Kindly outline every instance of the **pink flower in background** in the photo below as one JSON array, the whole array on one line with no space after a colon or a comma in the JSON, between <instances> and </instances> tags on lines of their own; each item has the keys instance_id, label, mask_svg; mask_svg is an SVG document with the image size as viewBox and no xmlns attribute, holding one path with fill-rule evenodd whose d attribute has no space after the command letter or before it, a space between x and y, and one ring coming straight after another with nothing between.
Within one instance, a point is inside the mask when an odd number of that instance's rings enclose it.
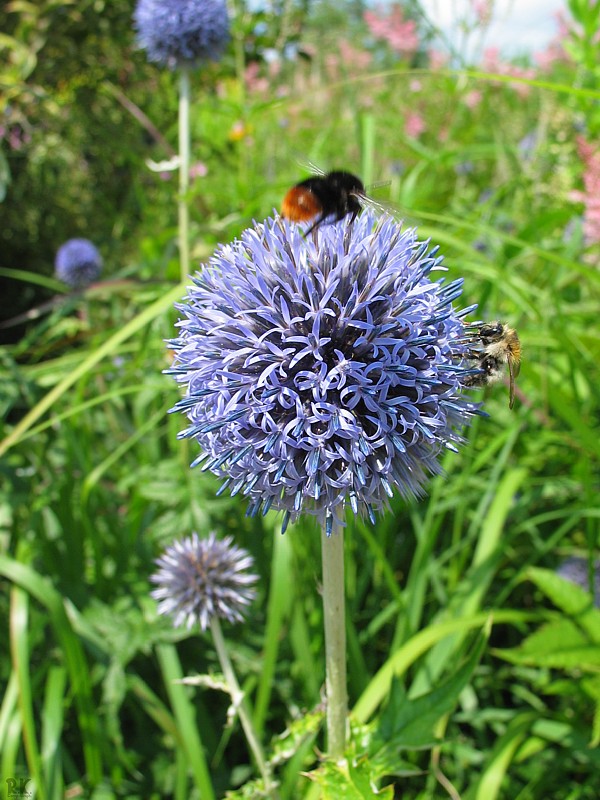
<instances>
[{"instance_id":1,"label":"pink flower in background","mask_svg":"<svg viewBox=\"0 0 600 800\"><path fill-rule=\"evenodd\" d=\"M493 4L493 0L472 0L472 8L478 23L483 26L488 26L492 18Z\"/></svg>"},{"instance_id":2,"label":"pink flower in background","mask_svg":"<svg viewBox=\"0 0 600 800\"><path fill-rule=\"evenodd\" d=\"M383 7L379 6L374 10L364 11L363 18L373 37L386 41L394 51L407 57L411 56L418 50L419 42L416 23L412 20L405 20L401 6L394 3L387 12Z\"/></svg>"},{"instance_id":3,"label":"pink flower in background","mask_svg":"<svg viewBox=\"0 0 600 800\"><path fill-rule=\"evenodd\" d=\"M324 66L329 80L334 81L340 78L340 58L337 54L329 52L324 59Z\"/></svg>"},{"instance_id":4,"label":"pink flower in background","mask_svg":"<svg viewBox=\"0 0 600 800\"><path fill-rule=\"evenodd\" d=\"M563 42L571 36L571 29L567 20L563 14L559 11L555 15L558 28L557 36L551 40L545 50L534 54L535 61L541 70L548 70L557 62L564 62L570 59L564 47Z\"/></svg>"},{"instance_id":5,"label":"pink flower in background","mask_svg":"<svg viewBox=\"0 0 600 800\"><path fill-rule=\"evenodd\" d=\"M485 70L491 72L498 72L500 69L500 48L491 46L484 49L481 66Z\"/></svg>"},{"instance_id":6,"label":"pink flower in background","mask_svg":"<svg viewBox=\"0 0 600 800\"><path fill-rule=\"evenodd\" d=\"M18 151L31 142L31 137L30 133L26 131L17 123L8 129L3 126L0 132L0 140L6 138L9 146L13 151Z\"/></svg>"},{"instance_id":7,"label":"pink flower in background","mask_svg":"<svg viewBox=\"0 0 600 800\"><path fill-rule=\"evenodd\" d=\"M428 52L429 65L432 70L441 69L447 66L448 60L448 56L444 53L440 51L431 49Z\"/></svg>"},{"instance_id":8,"label":"pink flower in background","mask_svg":"<svg viewBox=\"0 0 600 800\"><path fill-rule=\"evenodd\" d=\"M482 61L482 68L487 72L492 72L501 75L524 79L532 79L536 77L536 71L532 68L526 68L516 65L504 62L500 59L500 50L496 47L491 47L484 50ZM531 90L528 85L520 83L509 84L513 90L523 97L527 96Z\"/></svg>"},{"instance_id":9,"label":"pink flower in background","mask_svg":"<svg viewBox=\"0 0 600 800\"><path fill-rule=\"evenodd\" d=\"M248 92L264 93L268 91L270 84L268 79L260 75L260 66L258 62L254 61L248 64L244 74L244 78Z\"/></svg>"},{"instance_id":10,"label":"pink flower in background","mask_svg":"<svg viewBox=\"0 0 600 800\"><path fill-rule=\"evenodd\" d=\"M281 60L278 57L268 62L268 73L269 77L273 79L279 76L281 72L282 64Z\"/></svg>"},{"instance_id":11,"label":"pink flower in background","mask_svg":"<svg viewBox=\"0 0 600 800\"><path fill-rule=\"evenodd\" d=\"M542 71L548 71L555 63L566 60L567 56L560 43L551 42L545 50L534 54L534 58L537 65Z\"/></svg>"},{"instance_id":12,"label":"pink flower in background","mask_svg":"<svg viewBox=\"0 0 600 800\"><path fill-rule=\"evenodd\" d=\"M341 39L338 43L338 47L342 62L347 71L352 74L355 74L365 70L372 63L372 55L367 51L356 48L346 39Z\"/></svg>"},{"instance_id":13,"label":"pink flower in background","mask_svg":"<svg viewBox=\"0 0 600 800\"><path fill-rule=\"evenodd\" d=\"M478 106L481 103L483 96L482 92L479 90L470 90L464 97L464 103L468 108L472 110Z\"/></svg>"},{"instance_id":14,"label":"pink flower in background","mask_svg":"<svg viewBox=\"0 0 600 800\"><path fill-rule=\"evenodd\" d=\"M405 121L404 130L406 135L412 138L418 138L426 129L426 125L422 116L418 112L413 112L408 114Z\"/></svg>"},{"instance_id":15,"label":"pink flower in background","mask_svg":"<svg viewBox=\"0 0 600 800\"><path fill-rule=\"evenodd\" d=\"M207 165L200 161L193 163L190 167L189 172L189 176L191 180L201 177L205 177L208 172Z\"/></svg>"},{"instance_id":16,"label":"pink flower in background","mask_svg":"<svg viewBox=\"0 0 600 800\"><path fill-rule=\"evenodd\" d=\"M584 185L584 191L571 191L570 196L571 201L583 203L585 207L584 213L583 230L586 244L593 244L600 243L600 147L587 141L581 135L577 140L577 149L584 167L583 177Z\"/></svg>"}]
</instances>

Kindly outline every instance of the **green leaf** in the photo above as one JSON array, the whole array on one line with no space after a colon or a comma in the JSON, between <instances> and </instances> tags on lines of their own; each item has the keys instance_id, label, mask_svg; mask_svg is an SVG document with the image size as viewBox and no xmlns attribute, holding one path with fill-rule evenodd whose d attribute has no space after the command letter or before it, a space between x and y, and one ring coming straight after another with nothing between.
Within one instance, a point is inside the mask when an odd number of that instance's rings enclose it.
<instances>
[{"instance_id":1,"label":"green leaf","mask_svg":"<svg viewBox=\"0 0 600 800\"><path fill-rule=\"evenodd\" d=\"M526 577L533 581L565 615L551 621L544 625L524 640L518 648L494 651L498 656L512 663L543 667L551 667L569 670L573 669L596 672L600 669L600 612L593 605L593 599L589 592L548 570L532 567L526 573Z\"/></svg>"},{"instance_id":2,"label":"green leaf","mask_svg":"<svg viewBox=\"0 0 600 800\"><path fill-rule=\"evenodd\" d=\"M505 650L494 650L495 654L511 663L560 668L598 671L600 667L600 646L594 642L590 642L585 633L575 623L568 619L560 618L545 625L525 639L519 647Z\"/></svg>"},{"instance_id":3,"label":"green leaf","mask_svg":"<svg viewBox=\"0 0 600 800\"><path fill-rule=\"evenodd\" d=\"M379 770L379 775L396 774L396 762L398 751L403 748L412 749L431 746L436 743L435 727L440 718L452 711L456 704L460 694L469 682L481 658L491 627L489 621L467 660L449 679L440 686L416 698L409 697L398 679L393 681L388 704L381 716L380 722L369 748L373 763Z\"/></svg>"},{"instance_id":4,"label":"green leaf","mask_svg":"<svg viewBox=\"0 0 600 800\"><path fill-rule=\"evenodd\" d=\"M289 724L285 733L275 739L272 745L272 754L270 760L271 766L279 765L293 757L295 753L299 750L302 743L315 737L322 725L324 714L323 710L314 710L303 714Z\"/></svg>"},{"instance_id":5,"label":"green leaf","mask_svg":"<svg viewBox=\"0 0 600 800\"><path fill-rule=\"evenodd\" d=\"M582 690L591 698L594 703L594 712L592 736L589 747L597 747L600 742L600 674L592 677L587 677L581 680L580 685Z\"/></svg>"},{"instance_id":6,"label":"green leaf","mask_svg":"<svg viewBox=\"0 0 600 800\"><path fill-rule=\"evenodd\" d=\"M551 570L532 567L527 571L526 576L537 585L556 606L570 616L577 617L576 621L587 633L592 640L600 644L600 611L594 607L593 599L590 593L578 585L559 576Z\"/></svg>"},{"instance_id":7,"label":"green leaf","mask_svg":"<svg viewBox=\"0 0 600 800\"><path fill-rule=\"evenodd\" d=\"M177 724L177 729L179 737L178 746L194 778L195 785L203 800L215 800L211 777L200 734L196 723L194 707L187 694L187 688L182 683L183 675L176 649L170 645L163 644L156 647L156 653L161 669L165 686Z\"/></svg>"},{"instance_id":8,"label":"green leaf","mask_svg":"<svg viewBox=\"0 0 600 800\"><path fill-rule=\"evenodd\" d=\"M394 794L393 786L388 786L378 791L373 783L369 761L362 758L357 764L352 765L345 761L341 762L326 761L316 770L306 775L321 788L320 800L370 800L374 797L379 797L383 800L393 800Z\"/></svg>"},{"instance_id":9,"label":"green leaf","mask_svg":"<svg viewBox=\"0 0 600 800\"><path fill-rule=\"evenodd\" d=\"M393 677L401 675L424 653L440 640L457 632L465 632L484 625L491 619L492 623L522 624L533 616L521 611L499 609L430 625L416 634L400 648L392 654L371 680L354 707L353 714L359 721L366 721L374 712L378 705L387 698Z\"/></svg>"}]
</instances>

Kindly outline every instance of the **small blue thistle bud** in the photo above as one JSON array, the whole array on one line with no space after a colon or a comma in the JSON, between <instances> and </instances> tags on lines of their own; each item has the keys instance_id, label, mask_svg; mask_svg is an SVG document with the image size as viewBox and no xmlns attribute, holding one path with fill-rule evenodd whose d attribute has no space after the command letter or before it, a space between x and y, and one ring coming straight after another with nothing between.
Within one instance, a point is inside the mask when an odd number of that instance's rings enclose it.
<instances>
[{"instance_id":1,"label":"small blue thistle bud","mask_svg":"<svg viewBox=\"0 0 600 800\"><path fill-rule=\"evenodd\" d=\"M366 209L358 220L321 226L307 238L299 227L276 216L243 232L240 239L220 247L202 271L197 274L180 309L179 336L169 343L176 353L171 372L186 393L172 410L186 413L191 425L179 435L196 439L203 452L195 462L226 480L221 489L248 497L250 516L274 508L284 511L283 530L304 511L316 515L330 532L335 521L344 525L345 505L375 521L375 512L385 507L396 489L405 498L419 496L430 474L440 472L439 455L444 448L454 449L463 427L480 409L463 396L464 382L474 369L468 357L470 342L462 319L472 308L457 312L452 304L460 295L463 281L430 280L430 273L441 268L441 258L391 218Z\"/></svg>"},{"instance_id":2,"label":"small blue thistle bud","mask_svg":"<svg viewBox=\"0 0 600 800\"><path fill-rule=\"evenodd\" d=\"M229 39L229 23L226 3L221 0L138 0L134 15L134 23L137 33L138 44L147 51L149 60L173 68L186 65L190 66L206 60L219 60Z\"/></svg>"},{"instance_id":3,"label":"small blue thistle bud","mask_svg":"<svg viewBox=\"0 0 600 800\"><path fill-rule=\"evenodd\" d=\"M244 609L250 604L256 594L252 586L259 577L248 572L254 561L245 549L233 545L233 537L227 537L219 541L213 532L205 539L201 539L196 532L190 537L174 542L156 562L159 569L150 579L158 587L151 592L152 597L159 601L158 613L172 616L176 627L183 626L190 628L199 623L202 630L206 630L212 618L216 617L232 622L242 621Z\"/></svg>"},{"instance_id":4,"label":"small blue thistle bud","mask_svg":"<svg viewBox=\"0 0 600 800\"><path fill-rule=\"evenodd\" d=\"M55 272L57 277L72 288L85 288L99 278L102 268L102 259L97 249L88 239L76 238L67 241L58 249L55 260Z\"/></svg>"}]
</instances>

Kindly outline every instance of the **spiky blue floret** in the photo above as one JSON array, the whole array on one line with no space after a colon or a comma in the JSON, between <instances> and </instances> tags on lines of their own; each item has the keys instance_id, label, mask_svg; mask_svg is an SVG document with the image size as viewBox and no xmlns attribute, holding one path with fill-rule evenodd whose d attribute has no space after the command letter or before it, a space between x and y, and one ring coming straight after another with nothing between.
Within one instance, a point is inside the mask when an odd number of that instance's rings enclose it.
<instances>
[{"instance_id":1,"label":"spiky blue floret","mask_svg":"<svg viewBox=\"0 0 600 800\"><path fill-rule=\"evenodd\" d=\"M96 247L89 240L82 238L73 238L61 245L56 254L55 263L55 272L57 277L72 288L84 288L98 279L102 269L102 259Z\"/></svg>"},{"instance_id":2,"label":"spiky blue floret","mask_svg":"<svg viewBox=\"0 0 600 800\"><path fill-rule=\"evenodd\" d=\"M174 68L178 66L194 64L202 61L219 59L229 39L229 23L226 3L221 0L138 0L134 15L134 24L139 45L147 51L149 60Z\"/></svg>"},{"instance_id":3,"label":"spiky blue floret","mask_svg":"<svg viewBox=\"0 0 600 800\"><path fill-rule=\"evenodd\" d=\"M415 230L404 230L392 218L365 211L357 221L318 227L315 238L305 238L298 226L276 217L243 232L241 239L220 247L201 272L196 274L184 303L179 306L179 336L170 343L176 354L171 372L186 394L173 410L187 414L189 426L180 436L196 438L204 454L203 467L226 479L228 491L248 497L250 515L273 508L284 511L284 527L304 512L315 514L330 528L334 519L343 524L345 506L372 519L397 489L404 498L420 495L429 474L440 472L439 457L444 446L451 449L462 440L458 432L479 409L463 395L461 381L471 368L464 325L451 303L460 295L461 280L448 284L428 278L441 262L417 239Z\"/></svg>"},{"instance_id":4,"label":"spiky blue floret","mask_svg":"<svg viewBox=\"0 0 600 800\"><path fill-rule=\"evenodd\" d=\"M231 536L218 540L213 532L205 539L201 539L196 532L190 537L174 542L156 562L159 569L150 579L158 586L150 594L159 601L158 612L171 616L176 627L183 626L190 628L197 624L205 630L215 616L236 623L243 619L243 612L255 596L253 585L259 577L247 571L252 568L253 560L245 549L235 546Z\"/></svg>"}]
</instances>

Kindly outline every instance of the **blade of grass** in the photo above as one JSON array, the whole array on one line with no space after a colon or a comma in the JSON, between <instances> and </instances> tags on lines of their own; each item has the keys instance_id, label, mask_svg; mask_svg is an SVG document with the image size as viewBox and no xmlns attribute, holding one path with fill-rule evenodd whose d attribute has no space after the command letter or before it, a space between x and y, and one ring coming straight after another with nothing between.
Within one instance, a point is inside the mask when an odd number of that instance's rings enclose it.
<instances>
[{"instance_id":1,"label":"blade of grass","mask_svg":"<svg viewBox=\"0 0 600 800\"><path fill-rule=\"evenodd\" d=\"M13 585L10 597L10 645L13 668L17 677L19 705L23 729L23 739L29 774L35 784L37 796L42 800L48 797L43 776L41 759L38 746L34 720L30 666L28 621L29 615L29 598L26 592Z\"/></svg>"},{"instance_id":2,"label":"blade of grass","mask_svg":"<svg viewBox=\"0 0 600 800\"><path fill-rule=\"evenodd\" d=\"M374 676L354 707L353 713L360 722L366 722L380 704L388 695L393 677L400 676L422 655L439 641L458 632L465 633L474 628L484 626L491 616L493 624L505 623L518 625L538 618L537 614L501 609L483 612L472 616L431 625L416 634L389 658Z\"/></svg>"},{"instance_id":3,"label":"blade of grass","mask_svg":"<svg viewBox=\"0 0 600 800\"><path fill-rule=\"evenodd\" d=\"M46 686L42 719L42 762L45 784L49 800L62 800L64 793L62 774L61 741L64 719L64 708L66 704L65 693L67 681L67 669L61 666L54 666L49 671Z\"/></svg>"},{"instance_id":4,"label":"blade of grass","mask_svg":"<svg viewBox=\"0 0 600 800\"><path fill-rule=\"evenodd\" d=\"M489 760L474 786L465 794L465 800L495 800L499 795L503 781L512 762L516 752L528 733L535 719L535 715L531 713L525 713L514 718L509 725L507 730L496 742Z\"/></svg>"},{"instance_id":5,"label":"blade of grass","mask_svg":"<svg viewBox=\"0 0 600 800\"><path fill-rule=\"evenodd\" d=\"M31 409L0 444L0 457L11 447L20 441L21 436L76 382L85 375L100 361L114 352L121 343L148 324L168 308L182 295L183 283L174 288L163 297L156 301L114 334L102 345L92 352L68 375Z\"/></svg>"},{"instance_id":6,"label":"blade of grass","mask_svg":"<svg viewBox=\"0 0 600 800\"><path fill-rule=\"evenodd\" d=\"M263 652L263 663L257 690L253 721L258 737L262 738L267 713L274 684L274 677L283 624L290 612L294 593L291 572L291 538L277 534L274 539L271 574L271 580L268 603Z\"/></svg>"},{"instance_id":7,"label":"blade of grass","mask_svg":"<svg viewBox=\"0 0 600 800\"><path fill-rule=\"evenodd\" d=\"M118 463L123 456L141 440L156 426L165 418L165 411L161 409L151 417L119 446L115 448L112 452L87 475L81 490L81 501L82 505L86 504L89 498L90 493L104 474L113 464Z\"/></svg>"},{"instance_id":8,"label":"blade of grass","mask_svg":"<svg viewBox=\"0 0 600 800\"><path fill-rule=\"evenodd\" d=\"M22 730L21 717L18 710L17 698L15 698L15 707L10 717L7 721L6 736L2 747L0 750L1 756L0 767L2 776L17 776L22 775L22 767L20 763L19 755L22 747Z\"/></svg>"},{"instance_id":9,"label":"blade of grass","mask_svg":"<svg viewBox=\"0 0 600 800\"><path fill-rule=\"evenodd\" d=\"M294 661L299 667L299 674L304 682L307 702L312 703L318 702L320 682L319 671L312 652L309 626L304 609L296 602L290 625L290 641L294 655Z\"/></svg>"},{"instance_id":10,"label":"blade of grass","mask_svg":"<svg viewBox=\"0 0 600 800\"><path fill-rule=\"evenodd\" d=\"M482 518L481 530L477 538L477 542L472 562L467 573L461 582L455 588L443 616L462 617L469 617L477 612L494 576L501 553L500 540L508 514L513 504L514 495L527 476L527 470L520 468L508 471L494 488L493 499ZM467 631L458 631L457 635L446 638L433 647L426 660L413 682L413 691L420 693L428 690L433 686L454 652L459 648L465 637Z\"/></svg>"},{"instance_id":11,"label":"blade of grass","mask_svg":"<svg viewBox=\"0 0 600 800\"><path fill-rule=\"evenodd\" d=\"M10 674L0 708L0 753L5 753L8 746L8 733L13 716L17 708L18 700L18 689L17 676L14 670ZM0 774L8 775L13 774L12 771L5 769L5 765L2 762L2 771Z\"/></svg>"},{"instance_id":12,"label":"blade of grass","mask_svg":"<svg viewBox=\"0 0 600 800\"><path fill-rule=\"evenodd\" d=\"M51 417L38 425L32 428L22 435L20 439L21 442L36 436L37 434L87 410L96 406L105 404L115 399L131 394L139 393L148 389L150 384L142 384L134 386L124 386L96 396L90 399ZM156 390L164 388L157 383Z\"/></svg>"},{"instance_id":13,"label":"blade of grass","mask_svg":"<svg viewBox=\"0 0 600 800\"><path fill-rule=\"evenodd\" d=\"M56 292L65 292L65 286L61 281L42 275L24 270L0 267L0 277L2 277L38 285Z\"/></svg>"},{"instance_id":14,"label":"blade of grass","mask_svg":"<svg viewBox=\"0 0 600 800\"><path fill-rule=\"evenodd\" d=\"M162 644L156 647L156 653L161 668L163 679L176 720L179 734L178 743L178 748L185 756L189 770L191 770L196 787L202 800L216 800L203 747L196 722L194 707L188 697L189 688L179 682L184 677L175 646Z\"/></svg>"},{"instance_id":15,"label":"blade of grass","mask_svg":"<svg viewBox=\"0 0 600 800\"><path fill-rule=\"evenodd\" d=\"M102 762L97 710L92 698L92 694L89 667L78 638L73 629L65 611L63 599L48 581L28 566L5 556L0 556L0 575L24 589L47 609L56 635L61 645L64 659L69 673L71 691L75 700L88 781L92 786L100 782L102 777Z\"/></svg>"}]
</instances>

